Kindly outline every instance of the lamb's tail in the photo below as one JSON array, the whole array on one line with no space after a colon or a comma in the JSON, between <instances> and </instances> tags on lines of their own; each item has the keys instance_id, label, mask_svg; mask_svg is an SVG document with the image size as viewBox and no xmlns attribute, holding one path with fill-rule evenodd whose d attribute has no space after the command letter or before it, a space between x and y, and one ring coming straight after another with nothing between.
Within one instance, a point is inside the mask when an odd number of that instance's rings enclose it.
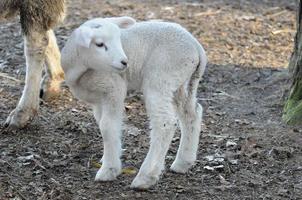
<instances>
[{"instance_id":1,"label":"lamb's tail","mask_svg":"<svg viewBox=\"0 0 302 200\"><path fill-rule=\"evenodd\" d=\"M0 3L0 21L7 20L11 18L17 16L15 15L19 14L20 0L1 0Z\"/></svg>"},{"instance_id":2,"label":"lamb's tail","mask_svg":"<svg viewBox=\"0 0 302 200\"><path fill-rule=\"evenodd\" d=\"M195 97L197 92L198 86L202 76L204 73L207 63L207 57L205 51L201 45L198 45L199 57L199 62L189 81L188 86L188 98L190 99L193 97Z\"/></svg>"}]
</instances>

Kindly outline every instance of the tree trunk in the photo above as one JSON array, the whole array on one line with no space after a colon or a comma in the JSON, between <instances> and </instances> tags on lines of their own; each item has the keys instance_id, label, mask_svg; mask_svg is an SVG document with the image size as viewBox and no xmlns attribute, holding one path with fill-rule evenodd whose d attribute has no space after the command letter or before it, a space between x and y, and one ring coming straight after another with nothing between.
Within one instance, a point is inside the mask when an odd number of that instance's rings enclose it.
<instances>
[{"instance_id":1,"label":"tree trunk","mask_svg":"<svg viewBox=\"0 0 302 200\"><path fill-rule=\"evenodd\" d=\"M302 7L301 0L298 1L299 7L299 8L297 12L297 31L295 39L294 51L291 57L289 64L289 69L292 73L292 83L289 96L285 104L283 116L283 120L287 123L292 125L297 124L302 124L302 26L301 22L302 18Z\"/></svg>"}]
</instances>

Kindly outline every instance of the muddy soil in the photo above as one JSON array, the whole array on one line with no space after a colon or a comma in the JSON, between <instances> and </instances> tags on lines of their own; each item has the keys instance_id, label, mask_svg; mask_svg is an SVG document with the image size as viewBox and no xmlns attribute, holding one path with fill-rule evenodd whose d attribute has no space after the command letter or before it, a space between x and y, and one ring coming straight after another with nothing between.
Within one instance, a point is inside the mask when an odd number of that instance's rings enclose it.
<instances>
[{"instance_id":1,"label":"muddy soil","mask_svg":"<svg viewBox=\"0 0 302 200\"><path fill-rule=\"evenodd\" d=\"M166 159L167 168L158 184L146 191L133 191L129 187L148 150L149 138L148 120L139 94L130 95L125 104L127 114L123 137L123 154L122 158L125 171L115 182L97 183L93 181L103 152L102 139L89 107L73 98L68 89L64 86L61 96L50 102L41 102L39 114L29 126L21 130L9 131L0 126L0 199L170 199L302 199L302 127L287 127L281 120L282 106L290 84L286 67L292 51L295 31L295 14L296 8L294 0L248 0L244 1L234 0L192 0L188 1L172 0L159 1L119 0L106 1L98 0L73 0L68 6L68 14L64 23L56 29L59 45L62 46L73 29L86 20L95 17L128 15L140 20L161 19L179 23L188 29L204 46L210 60L203 80L200 84L198 95L199 101L204 107L204 113L197 164L188 173L181 175L172 173L168 169L175 157L180 137L179 130L175 135ZM23 39L17 19L0 25L0 72L7 77L0 76L0 125L3 124L10 111L15 108L24 86L25 64L23 53Z\"/></svg>"}]
</instances>

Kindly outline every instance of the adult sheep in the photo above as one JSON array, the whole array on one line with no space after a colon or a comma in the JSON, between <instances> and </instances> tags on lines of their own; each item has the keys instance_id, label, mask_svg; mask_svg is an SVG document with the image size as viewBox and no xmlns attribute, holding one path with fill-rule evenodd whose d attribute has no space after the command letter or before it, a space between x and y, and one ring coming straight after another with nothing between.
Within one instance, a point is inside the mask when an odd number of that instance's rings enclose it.
<instances>
[{"instance_id":1,"label":"adult sheep","mask_svg":"<svg viewBox=\"0 0 302 200\"><path fill-rule=\"evenodd\" d=\"M73 32L62 51L62 64L65 74L66 82L75 96L85 101L91 105L102 135L104 144L103 164L95 179L101 181L114 180L121 172L121 138L120 140L124 105L127 90L137 90L143 92L146 109L150 119L151 131L150 149L138 173L131 186L140 189L148 188L156 183L164 167L165 157L177 126L177 117L180 122L182 136L176 158L171 167L174 172L185 173L192 166L196 159L202 118L202 107L197 101L196 96L198 85L205 68L207 60L204 49L192 35L179 25L173 23L159 22L147 22L135 23L135 20L129 17L120 17L116 18L101 18L93 19L85 23Z\"/></svg>"},{"instance_id":2,"label":"adult sheep","mask_svg":"<svg viewBox=\"0 0 302 200\"><path fill-rule=\"evenodd\" d=\"M60 53L57 45L55 36L52 30L57 24L63 20L65 11L65 0L0 0L0 20L11 18L19 14L22 30L24 34L24 48L26 59L26 71L25 86L20 100L16 108L10 114L7 119L5 125L13 127L24 127L37 112L39 107L39 101L40 85L45 98L48 98L56 94L60 91L60 83L64 78L64 74L60 64ZM47 69L42 81L41 79L44 62L46 65Z\"/></svg>"}]
</instances>

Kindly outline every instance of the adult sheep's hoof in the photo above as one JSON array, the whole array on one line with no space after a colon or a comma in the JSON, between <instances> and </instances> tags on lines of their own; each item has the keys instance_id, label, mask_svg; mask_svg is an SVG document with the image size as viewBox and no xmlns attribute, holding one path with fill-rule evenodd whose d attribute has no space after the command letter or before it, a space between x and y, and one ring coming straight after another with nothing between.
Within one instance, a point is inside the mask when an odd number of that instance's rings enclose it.
<instances>
[{"instance_id":1,"label":"adult sheep's hoof","mask_svg":"<svg viewBox=\"0 0 302 200\"><path fill-rule=\"evenodd\" d=\"M33 119L37 112L37 109L21 109L17 108L13 110L8 117L4 125L4 126L13 129L26 127L25 126Z\"/></svg>"},{"instance_id":2,"label":"adult sheep's hoof","mask_svg":"<svg viewBox=\"0 0 302 200\"><path fill-rule=\"evenodd\" d=\"M61 82L64 80L62 75L62 78L61 76L57 79L50 79L48 75L45 75L41 84L40 94L40 98L46 101L49 100L53 99L60 95L61 93Z\"/></svg>"}]
</instances>

